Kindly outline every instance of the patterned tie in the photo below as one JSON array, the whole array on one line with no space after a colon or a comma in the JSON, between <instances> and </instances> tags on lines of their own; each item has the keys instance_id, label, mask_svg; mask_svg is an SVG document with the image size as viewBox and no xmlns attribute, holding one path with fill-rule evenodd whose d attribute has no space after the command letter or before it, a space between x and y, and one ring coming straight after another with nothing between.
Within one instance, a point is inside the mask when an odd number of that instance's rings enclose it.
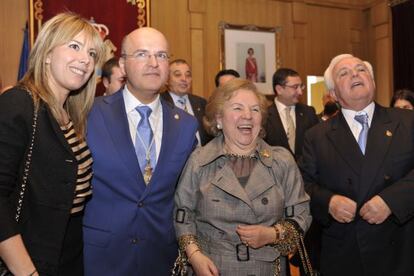
<instances>
[{"instance_id":1,"label":"patterned tie","mask_svg":"<svg viewBox=\"0 0 414 276\"><path fill-rule=\"evenodd\" d=\"M358 115L355 115L354 119L362 125L362 129L359 135L358 140L358 144L363 154L365 154L365 152L367 140L369 126L368 125L368 115L366 114L362 114Z\"/></svg>"},{"instance_id":2,"label":"patterned tie","mask_svg":"<svg viewBox=\"0 0 414 276\"><path fill-rule=\"evenodd\" d=\"M141 118L140 122L138 123L136 136L135 143L135 149L136 153L139 163L141 171L144 177L144 181L148 184L151 178L154 169L156 164L156 156L155 145L153 139L153 132L150 125L149 118L152 111L150 107L146 106L138 106L136 109L139 114L140 114Z\"/></svg>"},{"instance_id":3,"label":"patterned tie","mask_svg":"<svg viewBox=\"0 0 414 276\"><path fill-rule=\"evenodd\" d=\"M290 113L291 107L286 107L285 112L286 121L287 125L287 135L289 146L293 153L294 151L295 153L295 137L296 133L295 132L295 128L292 117L291 117Z\"/></svg>"},{"instance_id":4,"label":"patterned tie","mask_svg":"<svg viewBox=\"0 0 414 276\"><path fill-rule=\"evenodd\" d=\"M188 110L186 104L186 98L184 97L179 97L177 101L180 105L179 107L185 111L188 112Z\"/></svg>"}]
</instances>

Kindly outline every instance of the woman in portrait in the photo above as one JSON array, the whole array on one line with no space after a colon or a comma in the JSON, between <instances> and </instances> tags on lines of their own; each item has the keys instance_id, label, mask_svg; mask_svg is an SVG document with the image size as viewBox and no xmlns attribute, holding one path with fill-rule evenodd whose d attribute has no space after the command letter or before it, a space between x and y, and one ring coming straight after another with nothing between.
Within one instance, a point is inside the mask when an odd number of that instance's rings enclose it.
<instances>
[{"instance_id":1,"label":"woman in portrait","mask_svg":"<svg viewBox=\"0 0 414 276\"><path fill-rule=\"evenodd\" d=\"M175 228L180 247L181 261L189 265L190 275L286 275L285 261L280 260L295 247L294 236L306 231L311 222L309 207L309 198L304 189L301 175L291 154L283 147L271 147L261 138L264 134L262 125L266 118L267 101L252 82L241 79L233 79L217 89L213 94L206 108L205 126L216 137L207 145L194 151L184 169L175 194Z\"/></svg>"},{"instance_id":2,"label":"woman in portrait","mask_svg":"<svg viewBox=\"0 0 414 276\"><path fill-rule=\"evenodd\" d=\"M391 107L414 110L414 94L411 90L405 89L400 89L402 90L397 90L394 94L391 101Z\"/></svg>"},{"instance_id":3,"label":"woman in portrait","mask_svg":"<svg viewBox=\"0 0 414 276\"><path fill-rule=\"evenodd\" d=\"M258 68L257 64L256 59L254 56L254 52L253 48L249 48L247 52L248 56L246 59L245 66L246 79L251 81L254 82L258 82Z\"/></svg>"},{"instance_id":4,"label":"woman in portrait","mask_svg":"<svg viewBox=\"0 0 414 276\"><path fill-rule=\"evenodd\" d=\"M57 15L45 23L39 33L29 58L28 71L17 86L3 93L0 98L0 257L14 275L83 275L82 215L86 198L91 194L90 182L92 175L91 167L92 159L85 141L85 130L86 118L94 99L96 83L95 67L99 64L102 53L102 41L99 35L88 21L74 14L65 13Z\"/></svg>"}]
</instances>

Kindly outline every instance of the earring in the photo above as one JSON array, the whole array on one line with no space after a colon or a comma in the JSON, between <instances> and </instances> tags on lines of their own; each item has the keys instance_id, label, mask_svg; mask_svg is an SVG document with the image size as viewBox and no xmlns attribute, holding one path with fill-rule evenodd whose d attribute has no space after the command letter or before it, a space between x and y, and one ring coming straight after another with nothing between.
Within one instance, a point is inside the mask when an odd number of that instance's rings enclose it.
<instances>
[{"instance_id":1,"label":"earring","mask_svg":"<svg viewBox=\"0 0 414 276\"><path fill-rule=\"evenodd\" d=\"M221 130L222 128L223 127L219 124L217 124L217 129Z\"/></svg>"}]
</instances>

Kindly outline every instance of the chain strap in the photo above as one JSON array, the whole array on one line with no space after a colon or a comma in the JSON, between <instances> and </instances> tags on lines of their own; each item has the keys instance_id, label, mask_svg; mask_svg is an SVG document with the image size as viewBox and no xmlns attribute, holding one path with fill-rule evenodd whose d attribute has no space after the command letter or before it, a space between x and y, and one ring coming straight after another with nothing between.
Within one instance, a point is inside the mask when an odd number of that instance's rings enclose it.
<instances>
[{"instance_id":1,"label":"chain strap","mask_svg":"<svg viewBox=\"0 0 414 276\"><path fill-rule=\"evenodd\" d=\"M28 176L31 164L33 148L35 137L37 125L38 112L37 111L36 106L33 99L33 107L34 109L33 114L32 133L30 141L27 155L25 160L22 180L21 187L19 194L19 198L17 202L17 205L15 219L17 223L19 220L22 208L24 196L27 185ZM33 97L30 91L27 91L32 98L33 98Z\"/></svg>"}]
</instances>

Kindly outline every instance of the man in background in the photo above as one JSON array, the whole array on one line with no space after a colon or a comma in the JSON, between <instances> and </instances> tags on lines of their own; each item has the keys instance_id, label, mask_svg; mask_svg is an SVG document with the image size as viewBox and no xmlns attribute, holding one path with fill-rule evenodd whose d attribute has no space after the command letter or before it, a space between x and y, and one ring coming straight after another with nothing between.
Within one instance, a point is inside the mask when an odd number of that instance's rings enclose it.
<instances>
[{"instance_id":1,"label":"man in background","mask_svg":"<svg viewBox=\"0 0 414 276\"><path fill-rule=\"evenodd\" d=\"M265 140L269 145L276 146L281 146L287 148L294 156L297 161L302 155L303 140L306 131L310 128L318 123L318 119L314 108L300 103L299 100L303 93L305 87L298 73L292 69L286 68L279 68L274 74L272 79L274 92L276 96L273 102L268 109L268 118L265 126L266 134Z\"/></svg>"},{"instance_id":2,"label":"man in background","mask_svg":"<svg viewBox=\"0 0 414 276\"><path fill-rule=\"evenodd\" d=\"M111 95L115 93L121 89L125 82L125 78L119 66L119 60L114 57L105 62L105 63L102 68L102 84L104 85L105 89L104 95L107 96Z\"/></svg>"},{"instance_id":3,"label":"man in background","mask_svg":"<svg viewBox=\"0 0 414 276\"><path fill-rule=\"evenodd\" d=\"M215 77L215 83L216 87L222 86L223 84L232 79L236 78L240 78L240 74L235 70L231 69L223 69L218 72Z\"/></svg>"},{"instance_id":4,"label":"man in background","mask_svg":"<svg viewBox=\"0 0 414 276\"><path fill-rule=\"evenodd\" d=\"M213 138L205 131L203 124L203 119L205 112L205 108L207 103L205 99L191 93L192 83L192 74L190 65L184 59L177 59L170 62L169 69L169 76L167 84L168 89L169 90L161 94L161 97L167 101L196 117L198 121L198 130L196 135L198 140L198 144L203 146Z\"/></svg>"}]
</instances>

